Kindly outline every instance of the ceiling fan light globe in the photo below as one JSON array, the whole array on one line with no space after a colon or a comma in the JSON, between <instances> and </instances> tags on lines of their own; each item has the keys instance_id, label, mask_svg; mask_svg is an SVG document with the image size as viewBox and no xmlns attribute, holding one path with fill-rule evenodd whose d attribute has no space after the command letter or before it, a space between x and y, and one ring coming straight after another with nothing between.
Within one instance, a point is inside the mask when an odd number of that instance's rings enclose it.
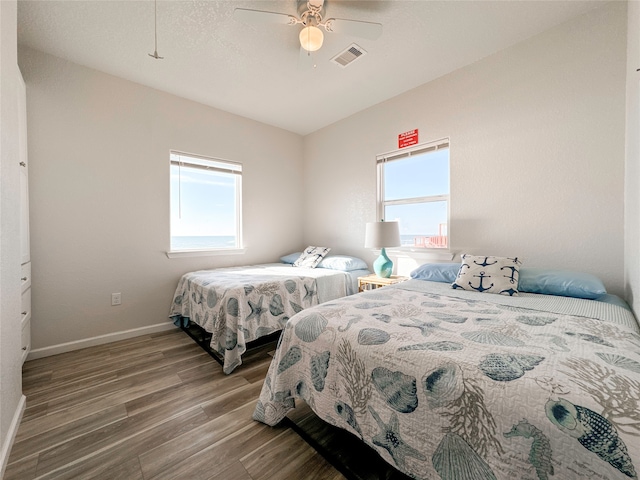
<instances>
[{"instance_id":1,"label":"ceiling fan light globe","mask_svg":"<svg viewBox=\"0 0 640 480\"><path fill-rule=\"evenodd\" d=\"M324 39L322 31L318 28L314 26L307 26L301 30L299 37L301 47L310 52L316 51L320 49L323 43L323 39Z\"/></svg>"}]
</instances>

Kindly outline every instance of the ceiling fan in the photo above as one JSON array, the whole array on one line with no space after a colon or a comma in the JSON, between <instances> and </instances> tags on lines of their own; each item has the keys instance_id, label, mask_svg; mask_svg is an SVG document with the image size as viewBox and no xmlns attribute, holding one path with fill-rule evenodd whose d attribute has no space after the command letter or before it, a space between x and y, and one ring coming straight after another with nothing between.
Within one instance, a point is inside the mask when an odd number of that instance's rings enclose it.
<instances>
[{"instance_id":1,"label":"ceiling fan","mask_svg":"<svg viewBox=\"0 0 640 480\"><path fill-rule=\"evenodd\" d=\"M321 27L328 32L342 33L374 40L380 37L382 33L382 24L363 21L333 18L324 19L324 0L298 0L298 9L299 17L288 14L249 9L238 8L234 9L234 18L249 23L272 23L290 25L304 25L299 34L301 48L308 52L312 52L320 49L323 43L324 37Z\"/></svg>"}]
</instances>

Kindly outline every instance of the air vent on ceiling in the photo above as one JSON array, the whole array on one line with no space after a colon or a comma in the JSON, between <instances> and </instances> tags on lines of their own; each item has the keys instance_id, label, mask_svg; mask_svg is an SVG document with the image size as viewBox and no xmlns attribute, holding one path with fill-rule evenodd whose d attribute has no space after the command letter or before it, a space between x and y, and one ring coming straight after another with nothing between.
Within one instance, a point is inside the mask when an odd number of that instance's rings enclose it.
<instances>
[{"instance_id":1,"label":"air vent on ceiling","mask_svg":"<svg viewBox=\"0 0 640 480\"><path fill-rule=\"evenodd\" d=\"M359 58L367 53L363 48L355 44L351 44L348 48L331 59L331 63L332 62L338 65L343 68L347 67L349 65Z\"/></svg>"}]
</instances>

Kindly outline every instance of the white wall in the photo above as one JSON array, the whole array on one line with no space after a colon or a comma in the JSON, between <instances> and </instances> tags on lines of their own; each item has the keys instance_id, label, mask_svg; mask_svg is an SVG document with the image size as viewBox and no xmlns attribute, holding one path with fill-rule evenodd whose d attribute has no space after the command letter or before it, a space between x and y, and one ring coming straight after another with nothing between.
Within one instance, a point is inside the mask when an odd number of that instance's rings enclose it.
<instances>
[{"instance_id":1,"label":"white wall","mask_svg":"<svg viewBox=\"0 0 640 480\"><path fill-rule=\"evenodd\" d=\"M631 0L628 4L627 53L627 87L626 120L625 207L625 295L635 312L640 312L640 155L640 71L640 6L640 2Z\"/></svg>"},{"instance_id":2,"label":"white wall","mask_svg":"<svg viewBox=\"0 0 640 480\"><path fill-rule=\"evenodd\" d=\"M34 50L20 48L19 58L27 86L29 133L31 233L33 293L32 341L35 355L49 347L108 334L165 323L174 290L182 273L199 269L276 261L279 255L299 249L302 242L301 214L302 140L298 135L192 102L56 58ZM169 246L169 149L243 162L243 208L245 255L168 259L165 254ZM122 292L122 305L113 308L110 304L112 292Z\"/></svg>"},{"instance_id":3,"label":"white wall","mask_svg":"<svg viewBox=\"0 0 640 480\"><path fill-rule=\"evenodd\" d=\"M15 1L0 1L0 8L0 479L2 476L11 444L22 412L21 393L21 360L20 269L19 214L20 208L19 197L19 169L17 63L16 38L17 10Z\"/></svg>"},{"instance_id":4,"label":"white wall","mask_svg":"<svg viewBox=\"0 0 640 480\"><path fill-rule=\"evenodd\" d=\"M196 269L271 261L306 244L328 244L337 253L353 253L372 261L374 254L362 248L365 222L375 219L375 155L395 149L398 133L419 127L421 142L448 136L451 140L451 242L453 251L522 256L526 265L584 270L601 276L612 293L623 294L623 218L626 26L626 3L614 3L303 138L297 135L191 102L26 48L20 50L20 61L28 91L33 287L32 341L35 354L61 344L165 323L171 296L181 273ZM169 241L169 148L244 162L244 232L247 254L238 256L168 259L165 255ZM111 292L123 292L123 306L110 307ZM401 262L402 274L426 258L413 258Z\"/></svg>"},{"instance_id":5,"label":"white wall","mask_svg":"<svg viewBox=\"0 0 640 480\"><path fill-rule=\"evenodd\" d=\"M450 136L451 192L449 237L453 251L479 254L518 256L529 266L571 269L598 274L612 293L623 294L623 219L626 35L626 2L615 2L512 47L325 128L305 138L305 243L329 245L372 260L375 256L363 248L365 222L375 220L376 171L375 155L397 149L397 134L418 128L421 143ZM404 275L424 257L404 264Z\"/></svg>"}]
</instances>

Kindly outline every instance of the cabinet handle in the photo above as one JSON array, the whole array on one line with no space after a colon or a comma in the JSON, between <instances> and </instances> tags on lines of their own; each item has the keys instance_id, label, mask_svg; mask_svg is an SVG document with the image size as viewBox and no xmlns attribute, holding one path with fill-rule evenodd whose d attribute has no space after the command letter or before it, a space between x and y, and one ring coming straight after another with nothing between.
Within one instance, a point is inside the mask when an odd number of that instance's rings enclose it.
<instances>
[{"instance_id":1,"label":"cabinet handle","mask_svg":"<svg viewBox=\"0 0 640 480\"><path fill-rule=\"evenodd\" d=\"M26 277L21 277L22 282L23 281L27 281L28 278Z\"/></svg>"},{"instance_id":2,"label":"cabinet handle","mask_svg":"<svg viewBox=\"0 0 640 480\"><path fill-rule=\"evenodd\" d=\"M27 346L25 346L21 348L23 349L21 350L26 351L27 350Z\"/></svg>"},{"instance_id":3,"label":"cabinet handle","mask_svg":"<svg viewBox=\"0 0 640 480\"><path fill-rule=\"evenodd\" d=\"M26 311L20 313L23 315L27 315L28 312Z\"/></svg>"},{"instance_id":4,"label":"cabinet handle","mask_svg":"<svg viewBox=\"0 0 640 480\"><path fill-rule=\"evenodd\" d=\"M26 163L22 161L18 163L20 164L19 165L23 167L26 167Z\"/></svg>"}]
</instances>

